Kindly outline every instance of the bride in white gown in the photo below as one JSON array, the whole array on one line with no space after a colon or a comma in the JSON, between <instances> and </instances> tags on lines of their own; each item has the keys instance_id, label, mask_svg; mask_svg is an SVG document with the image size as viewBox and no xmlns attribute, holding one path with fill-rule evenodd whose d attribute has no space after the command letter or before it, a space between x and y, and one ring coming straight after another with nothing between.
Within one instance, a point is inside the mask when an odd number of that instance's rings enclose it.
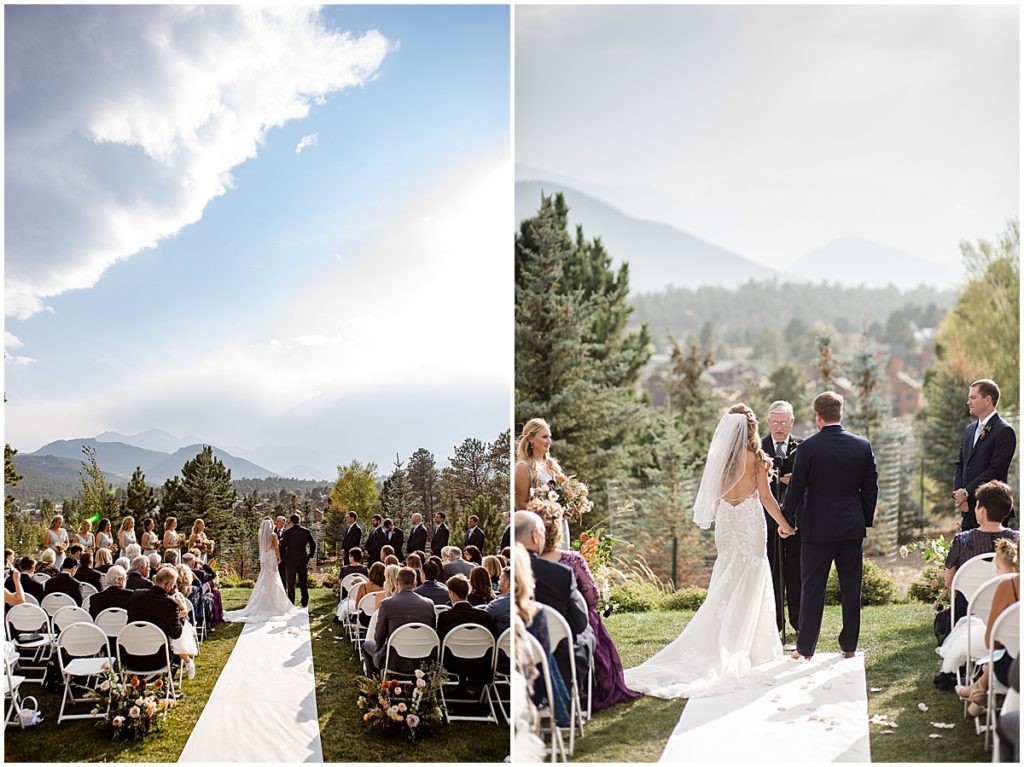
<instances>
[{"instance_id":1,"label":"bride in white gown","mask_svg":"<svg viewBox=\"0 0 1024 767\"><path fill-rule=\"evenodd\" d=\"M259 551L260 571L255 585L246 606L239 610L225 611L224 620L231 622L256 623L274 620L286 620L299 611L288 598L279 575L278 566L280 561L279 542L273 531L273 522L268 518L263 518L259 532Z\"/></svg>"},{"instance_id":2,"label":"bride in white gown","mask_svg":"<svg viewBox=\"0 0 1024 767\"><path fill-rule=\"evenodd\" d=\"M706 600L679 636L642 665L625 671L625 680L629 688L660 698L701 697L772 681L770 677L754 667L781 657L783 650L776 625L774 596L766 550L766 526L761 500L786 536L796 531L784 518L769 488L769 471L772 465L761 449L756 417L746 405L736 405L721 419L714 434L694 508L694 521L705 530L714 522L717 553Z\"/></svg>"}]
</instances>

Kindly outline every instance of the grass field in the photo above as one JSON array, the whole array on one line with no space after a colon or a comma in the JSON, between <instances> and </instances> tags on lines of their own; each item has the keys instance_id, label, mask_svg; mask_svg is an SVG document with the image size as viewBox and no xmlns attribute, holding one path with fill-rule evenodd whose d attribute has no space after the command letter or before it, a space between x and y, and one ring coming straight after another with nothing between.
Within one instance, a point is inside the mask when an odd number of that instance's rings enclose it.
<instances>
[{"instance_id":1,"label":"grass field","mask_svg":"<svg viewBox=\"0 0 1024 767\"><path fill-rule=\"evenodd\" d=\"M864 608L860 646L865 654L869 715L885 714L899 725L892 734L880 735L881 726L871 725L871 754L874 762L988 762L991 755L983 749L983 738L974 733L973 721L962 717L962 707L954 693L936 690L931 682L939 667L932 630L933 611L929 605L904 604ZM575 760L583 762L637 762L658 760L686 702L644 698L600 712L586 727L586 737L577 740ZM694 613L682 612L627 613L612 616L606 622L627 668L641 663L678 635ZM840 607L827 607L818 651L829 652L839 650L836 639L840 626ZM937 730L929 724L933 721L956 723L952 730ZM918 708L919 702L928 705L927 713ZM929 738L930 733L941 733L941 739Z\"/></svg>"},{"instance_id":2,"label":"grass field","mask_svg":"<svg viewBox=\"0 0 1024 767\"><path fill-rule=\"evenodd\" d=\"M435 737L413 743L377 735L364 726L355 703L357 697L354 679L361 673L355 649L347 641L334 641L333 634L343 635L342 627L331 623L338 597L326 588L311 591L310 612L317 700L324 760L328 762L461 762L501 762L509 752L509 730L505 724L451 723ZM222 624L206 639L196 660L197 677L184 683L185 698L170 711L162 729L138 743L112 741L89 720L56 723L61 696L41 692L38 684L25 686L22 693L35 696L40 702L44 718L43 724L23 731L13 725L5 731L5 762L176 762L215 685L241 631L242 624ZM225 610L243 606L251 590L247 589L222 590Z\"/></svg>"}]
</instances>

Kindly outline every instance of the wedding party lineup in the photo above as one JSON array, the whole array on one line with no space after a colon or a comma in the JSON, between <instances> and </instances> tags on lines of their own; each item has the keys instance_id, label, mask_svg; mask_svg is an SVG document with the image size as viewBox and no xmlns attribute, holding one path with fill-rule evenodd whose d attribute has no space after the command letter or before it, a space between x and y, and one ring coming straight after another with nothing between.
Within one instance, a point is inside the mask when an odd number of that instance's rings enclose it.
<instances>
[{"instance_id":1,"label":"wedding party lineup","mask_svg":"<svg viewBox=\"0 0 1024 767\"><path fill-rule=\"evenodd\" d=\"M498 0L474 4L208 5L5 5L4 66L4 750L6 763L640 763L1020 763L1020 5L567 4Z\"/></svg>"}]
</instances>

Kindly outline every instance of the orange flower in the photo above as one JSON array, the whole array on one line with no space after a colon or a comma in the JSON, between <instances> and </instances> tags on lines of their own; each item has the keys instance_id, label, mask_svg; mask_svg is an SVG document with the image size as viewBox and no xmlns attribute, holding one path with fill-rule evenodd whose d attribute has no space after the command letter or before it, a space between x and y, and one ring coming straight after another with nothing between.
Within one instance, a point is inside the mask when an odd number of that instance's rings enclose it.
<instances>
[{"instance_id":1,"label":"orange flower","mask_svg":"<svg viewBox=\"0 0 1024 767\"><path fill-rule=\"evenodd\" d=\"M131 686L137 688L140 684L140 680L136 677L133 676L130 681Z\"/></svg>"},{"instance_id":2,"label":"orange flower","mask_svg":"<svg viewBox=\"0 0 1024 767\"><path fill-rule=\"evenodd\" d=\"M154 688L158 690L163 688L163 683L162 679L157 679L155 683L154 684Z\"/></svg>"},{"instance_id":3,"label":"orange flower","mask_svg":"<svg viewBox=\"0 0 1024 767\"><path fill-rule=\"evenodd\" d=\"M586 542L590 539L590 535L586 532L585 531L580 534L580 541L585 542Z\"/></svg>"}]
</instances>

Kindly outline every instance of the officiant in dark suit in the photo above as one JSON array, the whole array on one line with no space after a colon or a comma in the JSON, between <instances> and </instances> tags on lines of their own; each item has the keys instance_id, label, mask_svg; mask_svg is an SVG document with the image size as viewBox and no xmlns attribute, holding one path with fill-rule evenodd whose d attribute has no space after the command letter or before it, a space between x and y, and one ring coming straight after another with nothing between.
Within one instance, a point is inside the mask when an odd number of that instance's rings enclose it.
<instances>
[{"instance_id":1,"label":"officiant in dark suit","mask_svg":"<svg viewBox=\"0 0 1024 767\"><path fill-rule=\"evenodd\" d=\"M765 511L767 527L767 553L771 571L775 595L777 627L783 631L785 619L784 613L788 608L789 622L794 631L799 628L800 573L800 533L784 539L778 535L778 526L774 519ZM779 400L769 406L767 417L770 433L762 441L762 449L773 462L775 471L770 486L774 497L782 508L795 461L797 445L801 442L791 434L795 420L793 408L789 402ZM790 518L789 522L795 526L795 520Z\"/></svg>"},{"instance_id":2,"label":"officiant in dark suit","mask_svg":"<svg viewBox=\"0 0 1024 767\"><path fill-rule=\"evenodd\" d=\"M1000 389L993 380L983 379L971 383L966 404L970 413L976 420L964 430L954 472L953 487L953 497L961 514L960 526L963 531L979 527L975 513L976 501L975 492L979 486L991 480L1007 482L1009 469L1016 447L1016 436L1014 430L996 411L1000 396ZM1013 526L1013 511L1004 524L1009 527Z\"/></svg>"},{"instance_id":3,"label":"officiant in dark suit","mask_svg":"<svg viewBox=\"0 0 1024 767\"><path fill-rule=\"evenodd\" d=\"M795 519L801 540L801 596L796 656L810 658L814 654L819 636L825 601L827 580L833 561L836 566L841 594L842 620L839 642L844 657L853 657L859 641L864 540L867 527L872 526L878 491L875 457L868 440L842 428L843 400L841 395L828 390L814 399L815 418L819 431L802 442L796 452L796 458L783 509L786 519Z\"/></svg>"},{"instance_id":4,"label":"officiant in dark suit","mask_svg":"<svg viewBox=\"0 0 1024 767\"><path fill-rule=\"evenodd\" d=\"M309 529L301 526L301 516L294 512L289 518L291 525L282 535L280 552L281 558L286 568L286 587L289 600L294 604L296 581L301 593L301 607L308 607L308 561L316 555L316 543Z\"/></svg>"}]
</instances>

